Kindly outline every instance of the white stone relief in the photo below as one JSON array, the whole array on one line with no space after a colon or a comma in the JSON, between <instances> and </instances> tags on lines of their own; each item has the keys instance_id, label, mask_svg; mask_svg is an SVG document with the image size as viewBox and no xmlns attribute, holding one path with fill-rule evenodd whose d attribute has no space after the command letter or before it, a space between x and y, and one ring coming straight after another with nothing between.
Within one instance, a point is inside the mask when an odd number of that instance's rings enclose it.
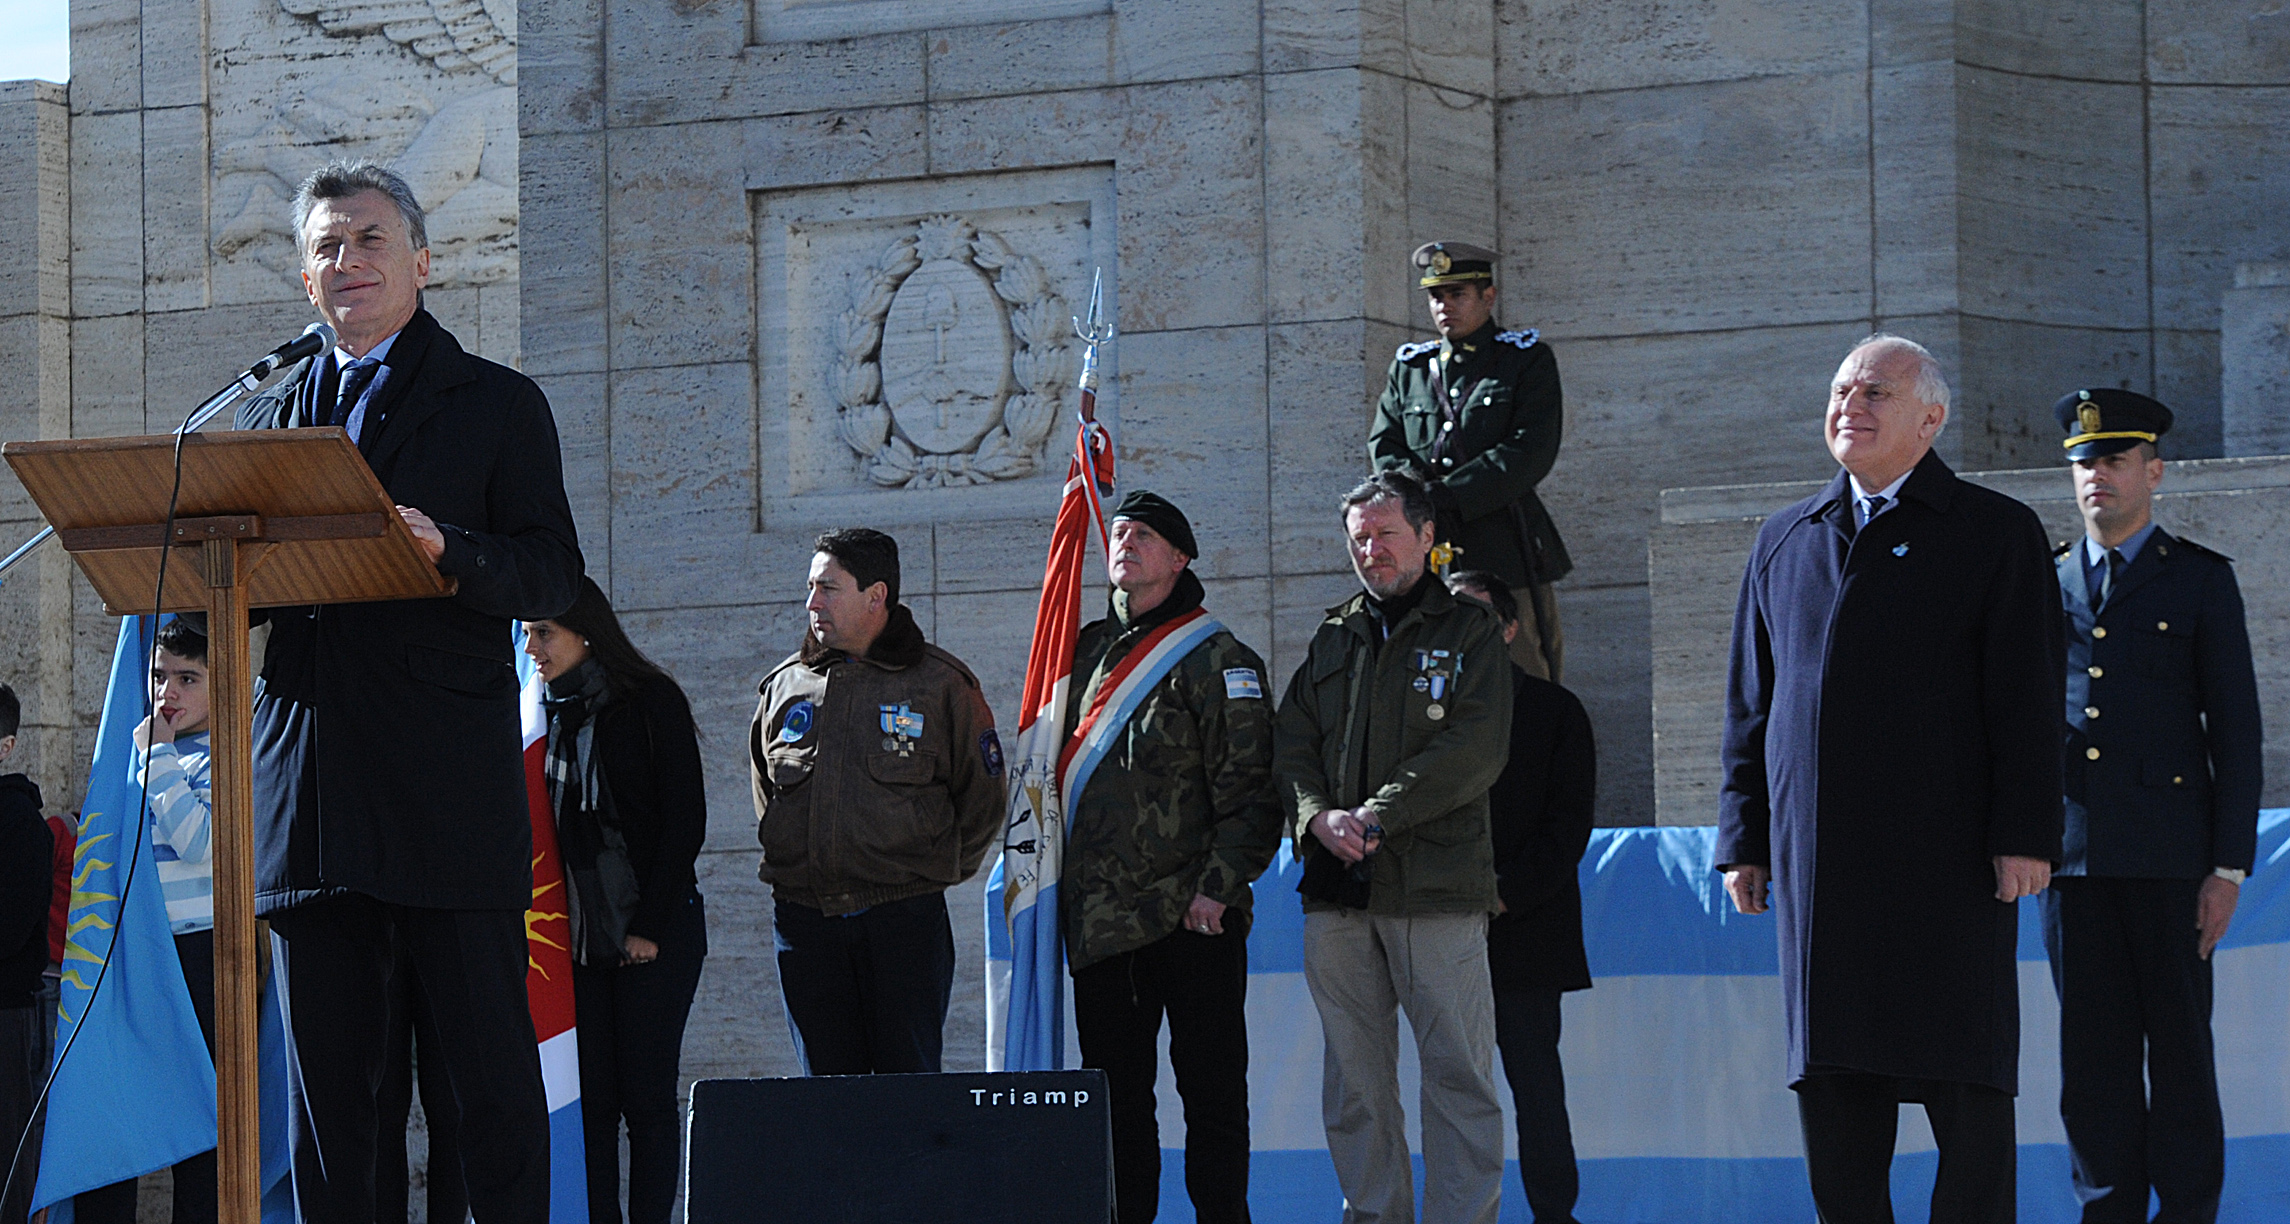
<instances>
[{"instance_id":1,"label":"white stone relief","mask_svg":"<svg viewBox=\"0 0 2290 1224\"><path fill-rule=\"evenodd\" d=\"M933 488L1021 478L1034 473L1072 368L1062 304L1037 261L1013 250L1005 239L957 215L926 217L883 249L860 285L858 300L839 318L832 378L839 436L858 456L867 480L885 487Z\"/></svg>"},{"instance_id":2,"label":"white stone relief","mask_svg":"<svg viewBox=\"0 0 2290 1224\"><path fill-rule=\"evenodd\" d=\"M280 9L310 33L299 38L343 46L337 54L374 55L351 49L370 36L383 37L419 62L417 70L384 75L363 68L358 78L323 70L285 76L267 94L268 110L250 128L234 120L231 107L217 106L213 252L222 261L247 260L295 282L298 269L288 208L296 185L325 156L364 156L389 164L405 176L425 208L439 286L496 284L516 277L517 187L516 18L514 0L277 0Z\"/></svg>"}]
</instances>

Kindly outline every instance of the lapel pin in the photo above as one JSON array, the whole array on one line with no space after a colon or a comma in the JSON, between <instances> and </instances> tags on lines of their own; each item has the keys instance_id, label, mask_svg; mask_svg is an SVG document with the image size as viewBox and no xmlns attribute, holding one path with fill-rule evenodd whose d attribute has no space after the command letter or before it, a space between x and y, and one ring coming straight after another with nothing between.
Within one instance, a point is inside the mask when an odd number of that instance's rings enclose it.
<instances>
[{"instance_id":1,"label":"lapel pin","mask_svg":"<svg viewBox=\"0 0 2290 1224\"><path fill-rule=\"evenodd\" d=\"M1905 541L1891 548L1892 553L1897 557L1902 557L1907 555L1910 546Z\"/></svg>"}]
</instances>

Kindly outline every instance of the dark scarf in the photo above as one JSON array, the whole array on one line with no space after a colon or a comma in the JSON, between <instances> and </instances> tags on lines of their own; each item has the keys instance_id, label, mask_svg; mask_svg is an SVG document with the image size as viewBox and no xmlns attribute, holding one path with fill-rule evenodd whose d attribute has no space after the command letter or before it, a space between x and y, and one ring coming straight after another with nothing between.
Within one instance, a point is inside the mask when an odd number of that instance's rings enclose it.
<instances>
[{"instance_id":1,"label":"dark scarf","mask_svg":"<svg viewBox=\"0 0 2290 1224\"><path fill-rule=\"evenodd\" d=\"M596 717L611 699L607 672L593 656L548 683L543 703L549 717L545 774L557 826L559 849L569 886L567 894L574 957L580 964L619 965L628 920L636 900L635 879L625 840L614 819L609 791L600 775L594 740Z\"/></svg>"},{"instance_id":2,"label":"dark scarf","mask_svg":"<svg viewBox=\"0 0 2290 1224\"><path fill-rule=\"evenodd\" d=\"M1399 623L1420 604L1438 578L1427 566L1417 583L1407 591L1386 600L1379 599L1371 594L1367 598L1367 609L1377 629L1374 645L1379 648Z\"/></svg>"}]
</instances>

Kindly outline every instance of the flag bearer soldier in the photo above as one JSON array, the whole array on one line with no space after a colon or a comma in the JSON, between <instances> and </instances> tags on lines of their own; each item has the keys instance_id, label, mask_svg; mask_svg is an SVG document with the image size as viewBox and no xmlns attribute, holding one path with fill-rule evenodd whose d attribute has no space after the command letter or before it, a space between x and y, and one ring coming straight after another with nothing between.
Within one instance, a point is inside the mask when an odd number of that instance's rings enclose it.
<instances>
[{"instance_id":1,"label":"flag bearer soldier","mask_svg":"<svg viewBox=\"0 0 2290 1224\"><path fill-rule=\"evenodd\" d=\"M1369 440L1370 461L1376 469L1411 467L1426 480L1437 512L1439 538L1461 553L1460 567L1494 572L1512 590L1524 613L1509 649L1512 659L1531 675L1556 682L1562 677L1563 641L1551 584L1568 574L1572 563L1535 488L1556 461L1562 439L1563 399L1555 357L1535 330L1505 330L1496 321L1495 251L1459 242L1432 242L1416 249L1411 257L1441 339L1401 345L1392 361Z\"/></svg>"},{"instance_id":2,"label":"flag bearer soldier","mask_svg":"<svg viewBox=\"0 0 2290 1224\"><path fill-rule=\"evenodd\" d=\"M1062 924L1075 984L1074 1005L1084 1065L1107 1072L1111 1098L1118 1224L1144 1224L1156 1218L1161 1151L1155 1115L1157 1040L1164 1012L1186 1121L1185 1183L1202 1224L1246 1224L1249 1153L1245 995L1252 881L1270 863L1283 829L1271 779L1273 722L1262 658L1204 613L1202 586L1189 566L1199 553L1189 521L1175 505L1142 489L1125 497L1113 515L1108 572L1114 586L1109 615L1080 632L1071 675L1082 684L1066 714L1068 739L1093 712L1127 717L1117 728L1091 722L1086 743L1108 745L1073 801L1072 831L1061 874Z\"/></svg>"},{"instance_id":3,"label":"flag bearer soldier","mask_svg":"<svg viewBox=\"0 0 2290 1224\"><path fill-rule=\"evenodd\" d=\"M2111 388L2069 394L2055 404L2086 533L2056 556L2068 648L2065 754L2065 861L2043 901L2046 944L2060 1001L2061 1107L2084 1222L2146 1221L2150 1188L2160 1199L2159 1222L2212 1221L2218 1213L2223 1175L2224 1141L2211 1034L2212 952L2224 935L2254 855L2261 779L2260 717L2243 605L2229 559L2163 531L2152 520L2152 498L2165 473L2157 445L2172 423L2171 410L2148 397Z\"/></svg>"}]
</instances>

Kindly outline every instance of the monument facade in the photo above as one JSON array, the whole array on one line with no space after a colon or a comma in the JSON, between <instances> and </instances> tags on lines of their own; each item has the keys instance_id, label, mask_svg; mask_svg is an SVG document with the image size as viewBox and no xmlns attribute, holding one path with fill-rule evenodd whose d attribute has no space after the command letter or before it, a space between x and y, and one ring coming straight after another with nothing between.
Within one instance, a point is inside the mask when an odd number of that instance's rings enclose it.
<instances>
[{"instance_id":1,"label":"monument facade","mask_svg":"<svg viewBox=\"0 0 2290 1224\"><path fill-rule=\"evenodd\" d=\"M1668 678L1724 659L1664 627L1668 584L1712 572L1662 506L1661 489L1819 478L1825 380L1854 339L1881 327L1923 339L1958 373L1957 411L1941 449L1962 470L2041 467L2057 454L2046 405L2067 387L2106 384L2154 393L2180 412L2174 459L2217 455L2226 441L2220 303L2234 293L2278 304L2271 271L2290 258L2290 20L2192 0L716 0L74 0L74 81L0 89L0 436L91 436L165 430L210 389L307 322L285 210L294 181L326 156L370 155L405 170L431 209L436 274L427 305L469 347L531 373L553 400L585 552L637 637L690 689L706 740L712 825L701 868L715 930L684 1069L694 1075L777 1073L792 1066L773 983L767 897L757 881L743 739L757 677L799 642L803 572L817 531L862 522L901 540L907 597L927 634L976 666L1008 734L1072 420L1070 324L1101 269L1118 326L1099 409L1116 436L1123 483L1171 496L1197 524L1210 607L1287 680L1322 610L1351 592L1333 500L1361 472L1375 387L1394 347L1431 333L1405 257L1428 238L1482 241L1504 252L1500 319L1553 345L1569 398L1566 444L1542 491L1578 565L1561 587L1569 668L1600 736L1604 822L1695 818L1671 780L1716 765L1670 717ZM106 620L60 554L47 553L0 584L0 669L26 696L30 769L52 796L77 795L102 695ZM981 1052L980 992L959 992L949 1066ZM0 476L0 526L12 541L37 528L19 492ZM980 964L977 887L959 895L964 965ZM2271 331L2228 346L2268 361Z\"/></svg>"}]
</instances>

